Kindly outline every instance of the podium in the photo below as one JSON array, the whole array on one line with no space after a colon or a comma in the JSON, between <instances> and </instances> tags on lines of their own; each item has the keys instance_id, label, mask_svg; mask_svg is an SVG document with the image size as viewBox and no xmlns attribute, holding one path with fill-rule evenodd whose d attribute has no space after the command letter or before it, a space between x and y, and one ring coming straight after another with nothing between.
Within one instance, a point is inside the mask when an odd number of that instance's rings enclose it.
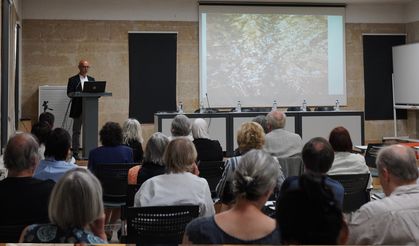
<instances>
[{"instance_id":1,"label":"podium","mask_svg":"<svg viewBox=\"0 0 419 246\"><path fill-rule=\"evenodd\" d=\"M98 146L98 99L103 96L112 96L112 93L108 92L98 93L74 92L69 94L70 97L78 97L82 98L82 116L83 132L82 136L83 152L83 157L88 158L90 151Z\"/></svg>"}]
</instances>

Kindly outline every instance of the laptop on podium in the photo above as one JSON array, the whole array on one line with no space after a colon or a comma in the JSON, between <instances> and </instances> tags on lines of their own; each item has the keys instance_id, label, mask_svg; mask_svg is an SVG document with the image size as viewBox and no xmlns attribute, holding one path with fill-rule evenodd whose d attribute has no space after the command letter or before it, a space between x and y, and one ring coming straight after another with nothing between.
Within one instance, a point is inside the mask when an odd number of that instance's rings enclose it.
<instances>
[{"instance_id":1,"label":"laptop on podium","mask_svg":"<svg viewBox=\"0 0 419 246\"><path fill-rule=\"evenodd\" d=\"M90 93L101 93L105 92L106 85L106 81L88 81L90 82L85 82L83 86L83 92Z\"/></svg>"}]
</instances>

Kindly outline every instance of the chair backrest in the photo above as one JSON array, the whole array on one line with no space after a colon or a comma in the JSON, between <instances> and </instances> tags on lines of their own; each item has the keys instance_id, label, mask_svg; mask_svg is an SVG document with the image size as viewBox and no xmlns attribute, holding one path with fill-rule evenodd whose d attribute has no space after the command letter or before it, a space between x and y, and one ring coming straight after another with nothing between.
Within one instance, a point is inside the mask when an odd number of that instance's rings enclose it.
<instances>
[{"instance_id":1,"label":"chair backrest","mask_svg":"<svg viewBox=\"0 0 419 246\"><path fill-rule=\"evenodd\" d=\"M282 158L277 158L278 161L281 167L283 174L285 178L291 176L300 176L304 171L304 164L301 155L294 155L294 156Z\"/></svg>"},{"instance_id":2,"label":"chair backrest","mask_svg":"<svg viewBox=\"0 0 419 246\"><path fill-rule=\"evenodd\" d=\"M126 202L126 206L129 207L133 206L134 205L134 201L135 195L138 191L140 188L142 184L129 184L127 185Z\"/></svg>"},{"instance_id":3,"label":"chair backrest","mask_svg":"<svg viewBox=\"0 0 419 246\"><path fill-rule=\"evenodd\" d=\"M213 198L215 198L216 194L215 189L222 176L224 169L224 161L200 161L199 166L198 164L199 172L200 172L199 176L206 179L209 185L210 190Z\"/></svg>"},{"instance_id":4,"label":"chair backrest","mask_svg":"<svg viewBox=\"0 0 419 246\"><path fill-rule=\"evenodd\" d=\"M126 199L127 190L128 182L127 184L128 170L138 164L134 163L113 163L111 164L99 164L96 166L95 173L96 177L100 180L103 190L103 199L105 206L111 206L120 207L121 205L125 205Z\"/></svg>"},{"instance_id":5,"label":"chair backrest","mask_svg":"<svg viewBox=\"0 0 419 246\"><path fill-rule=\"evenodd\" d=\"M184 206L172 206L150 207L130 207L126 209L127 229L127 243L146 244L152 243L165 244L181 244L186 225L193 219L199 216L199 206L189 205Z\"/></svg>"},{"instance_id":6,"label":"chair backrest","mask_svg":"<svg viewBox=\"0 0 419 246\"><path fill-rule=\"evenodd\" d=\"M370 167L376 168L376 158L379 150L384 147L384 145L380 143L376 143L374 144L368 144L367 149L365 154L365 158L366 164Z\"/></svg>"},{"instance_id":7,"label":"chair backrest","mask_svg":"<svg viewBox=\"0 0 419 246\"><path fill-rule=\"evenodd\" d=\"M354 211L360 208L364 204L370 201L370 193L367 187L370 176L369 172L368 173L360 174L336 175L330 175L329 177L341 183L344 188L344 195L343 206L342 210L346 213Z\"/></svg>"},{"instance_id":8,"label":"chair backrest","mask_svg":"<svg viewBox=\"0 0 419 246\"><path fill-rule=\"evenodd\" d=\"M23 230L26 226L27 225L0 225L0 243L17 243ZM4 211L2 212L6 212L8 211Z\"/></svg>"}]
</instances>

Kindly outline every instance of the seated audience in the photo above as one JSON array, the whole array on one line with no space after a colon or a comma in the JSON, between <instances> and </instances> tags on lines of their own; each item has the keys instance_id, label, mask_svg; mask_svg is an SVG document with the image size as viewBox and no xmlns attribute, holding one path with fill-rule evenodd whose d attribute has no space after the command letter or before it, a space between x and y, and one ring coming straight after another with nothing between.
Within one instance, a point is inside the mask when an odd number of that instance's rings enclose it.
<instances>
[{"instance_id":1,"label":"seated audience","mask_svg":"<svg viewBox=\"0 0 419 246\"><path fill-rule=\"evenodd\" d=\"M14 242L18 241L21 230L27 225L35 223L45 223L49 221L48 216L48 200L55 183L51 180L40 180L32 177L34 171L39 163L38 144L34 137L30 134L24 133L14 135L10 138L6 146L4 156L4 164L8 171L8 177L0 181L0 198L1 196L0 209L1 213L0 225L23 225L16 234L16 238Z\"/></svg>"},{"instance_id":2,"label":"seated audience","mask_svg":"<svg viewBox=\"0 0 419 246\"><path fill-rule=\"evenodd\" d=\"M50 134L46 140L45 153L45 159L40 161L40 163L35 170L34 177L39 179L44 180L50 179L56 182L69 170L77 168L77 165L66 162L70 156L71 138L69 134L65 129L59 128L55 128Z\"/></svg>"},{"instance_id":3,"label":"seated audience","mask_svg":"<svg viewBox=\"0 0 419 246\"><path fill-rule=\"evenodd\" d=\"M283 245L324 245L345 244L348 233L348 229L343 217L341 210L335 199L331 189L324 183L325 179L319 179L319 176L314 176L307 174L303 174L299 179L299 188L288 190L279 197L276 207L276 213L279 230L281 234L281 240ZM287 185L284 182L283 186Z\"/></svg>"},{"instance_id":4,"label":"seated audience","mask_svg":"<svg viewBox=\"0 0 419 246\"><path fill-rule=\"evenodd\" d=\"M35 123L32 127L31 132L36 138L38 142L39 146L39 152L40 158L41 160L45 158L44 154L45 150L45 143L47 138L51 132L52 131L51 127L48 122L43 121L41 122Z\"/></svg>"},{"instance_id":5,"label":"seated audience","mask_svg":"<svg viewBox=\"0 0 419 246\"><path fill-rule=\"evenodd\" d=\"M94 149L90 151L89 156L88 165L88 169L94 173L96 165L108 163L133 163L133 152L131 148L122 144L123 137L122 134L122 129L118 123L114 122L107 122L102 128L99 133L102 146Z\"/></svg>"},{"instance_id":6,"label":"seated audience","mask_svg":"<svg viewBox=\"0 0 419 246\"><path fill-rule=\"evenodd\" d=\"M219 161L223 160L223 155L222 148L218 140L211 140L208 131L208 125L205 120L201 118L196 118L192 125L192 130L193 142L198 154L197 161Z\"/></svg>"},{"instance_id":7,"label":"seated audience","mask_svg":"<svg viewBox=\"0 0 419 246\"><path fill-rule=\"evenodd\" d=\"M102 190L101 185L97 178L84 168L78 168L67 172L57 184L52 191L48 211L51 224L34 224L27 227L22 233L20 242L29 243L65 243L100 244L107 243L104 228L104 211L102 199Z\"/></svg>"},{"instance_id":8,"label":"seated audience","mask_svg":"<svg viewBox=\"0 0 419 246\"><path fill-rule=\"evenodd\" d=\"M329 175L355 174L370 173L368 166L366 165L365 158L359 154L351 153L353 146L350 135L347 129L343 127L335 127L331 132L329 137L329 141L334 151L334 160L332 166L327 173ZM371 187L372 182L372 178L370 174L369 183L367 187Z\"/></svg>"},{"instance_id":9,"label":"seated audience","mask_svg":"<svg viewBox=\"0 0 419 246\"><path fill-rule=\"evenodd\" d=\"M269 132L267 122L267 120L265 115L259 115L255 117L254 117L252 121L258 123L262 126L263 129L265 134L267 134Z\"/></svg>"},{"instance_id":10,"label":"seated audience","mask_svg":"<svg viewBox=\"0 0 419 246\"><path fill-rule=\"evenodd\" d=\"M255 122L262 126L263 130L265 134L265 138L268 132L266 116L262 115L259 115L252 119L252 122ZM234 150L234 156L239 156L241 155L239 147Z\"/></svg>"},{"instance_id":11,"label":"seated audience","mask_svg":"<svg viewBox=\"0 0 419 246\"><path fill-rule=\"evenodd\" d=\"M273 157L261 150L251 150L242 156L233 176L233 192L236 199L233 207L229 210L215 215L211 217L197 218L192 221L187 225L183 242L185 244L280 244L280 236L276 226L275 220L264 214L261 210L275 188L279 174L278 163Z\"/></svg>"},{"instance_id":12,"label":"seated audience","mask_svg":"<svg viewBox=\"0 0 419 246\"><path fill-rule=\"evenodd\" d=\"M169 140L180 137L186 137L192 141L193 137L190 135L191 131L191 124L190 119L186 116L182 114L178 114L173 120L171 124L171 132L172 136L169 137Z\"/></svg>"},{"instance_id":13,"label":"seated audience","mask_svg":"<svg viewBox=\"0 0 419 246\"><path fill-rule=\"evenodd\" d=\"M47 122L52 130L54 127L55 117L52 113L48 112L44 112L39 115L39 119L38 122Z\"/></svg>"},{"instance_id":14,"label":"seated audience","mask_svg":"<svg viewBox=\"0 0 419 246\"><path fill-rule=\"evenodd\" d=\"M90 151L88 163L88 169L94 173L95 173L97 166L101 164L122 163L133 163L133 152L131 148L122 144L122 129L118 123L112 122L107 122L102 128L99 133L102 146L94 149ZM105 220L106 224L114 224L120 217L120 208L110 207L106 207L105 210L106 218Z\"/></svg>"},{"instance_id":15,"label":"seated audience","mask_svg":"<svg viewBox=\"0 0 419 246\"><path fill-rule=\"evenodd\" d=\"M176 138L169 143L165 151L163 160L166 165L167 170L166 174L156 176L145 181L135 196L134 207L153 206L191 205L199 205L200 209L200 216L209 216L214 215L214 208L208 184L206 180L197 176L198 171L195 162L197 155L194 145L188 138Z\"/></svg>"},{"instance_id":16,"label":"seated audience","mask_svg":"<svg viewBox=\"0 0 419 246\"><path fill-rule=\"evenodd\" d=\"M262 127L258 123L254 122L247 122L242 124L237 134L237 141L241 155L253 149L262 149L265 139L265 135ZM233 178L233 174L242 156L236 156L231 158L226 161L225 168L221 179L217 185L216 190L218 196L221 202L225 204L229 204L233 202L232 183ZM284 179L282 171L278 177L278 186L279 188Z\"/></svg>"},{"instance_id":17,"label":"seated audience","mask_svg":"<svg viewBox=\"0 0 419 246\"><path fill-rule=\"evenodd\" d=\"M305 173L307 173L314 176L318 176L318 178L324 180L325 184L330 187L332 191L339 206L342 208L343 203L344 189L342 185L338 182L326 176L326 174L330 168L333 162L334 158L334 152L332 147L329 142L325 139L321 137L316 137L308 141L304 146L302 152L302 156L305 168ZM299 176L291 176L286 178L281 189L281 195L289 189L298 189L300 186Z\"/></svg>"},{"instance_id":18,"label":"seated audience","mask_svg":"<svg viewBox=\"0 0 419 246\"><path fill-rule=\"evenodd\" d=\"M380 150L377 157L376 161L380 182L386 197L380 200L373 201L365 204L348 218L349 234L348 244L401 245L415 245L419 244L419 187L416 183L418 176L415 154L411 148L400 145L391 145Z\"/></svg>"},{"instance_id":19,"label":"seated audience","mask_svg":"<svg viewBox=\"0 0 419 246\"><path fill-rule=\"evenodd\" d=\"M139 163L143 162L143 150L142 145L143 141L141 124L140 124L138 120L134 119L127 119L124 123L122 127L123 137L123 143L128 146L132 148L133 152L133 156L134 162Z\"/></svg>"},{"instance_id":20,"label":"seated audience","mask_svg":"<svg viewBox=\"0 0 419 246\"><path fill-rule=\"evenodd\" d=\"M270 112L266 117L267 123L267 127L269 131L266 135L264 147L264 150L276 157L281 158L293 156L301 153L302 143L301 137L297 134L288 131L284 129L286 122L286 115L279 110L275 110Z\"/></svg>"},{"instance_id":21,"label":"seated audience","mask_svg":"<svg viewBox=\"0 0 419 246\"><path fill-rule=\"evenodd\" d=\"M148 179L166 172L166 168L163 161L163 155L166 148L169 142L168 137L162 133L156 132L151 136L146 145L144 156L144 160L142 165L135 166L130 169L128 173L128 184L142 184Z\"/></svg>"}]
</instances>

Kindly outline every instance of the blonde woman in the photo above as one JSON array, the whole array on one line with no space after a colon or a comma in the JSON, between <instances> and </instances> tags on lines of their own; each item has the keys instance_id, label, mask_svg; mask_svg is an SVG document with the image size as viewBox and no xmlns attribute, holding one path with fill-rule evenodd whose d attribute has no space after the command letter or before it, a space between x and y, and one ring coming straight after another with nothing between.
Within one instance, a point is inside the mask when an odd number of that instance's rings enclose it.
<instances>
[{"instance_id":1,"label":"blonde woman","mask_svg":"<svg viewBox=\"0 0 419 246\"><path fill-rule=\"evenodd\" d=\"M240 154L242 155L253 149L262 149L264 145L265 141L265 134L263 129L261 125L255 122L247 122L242 124L239 130L238 129L237 140ZM233 179L233 174L239 163L241 156L236 156L231 158L226 161L225 168L222 177L217 186L216 189L217 194L221 202L225 204L230 204L233 202L234 198L233 192L231 186ZM284 178L281 170L278 180L278 189L283 182Z\"/></svg>"},{"instance_id":2,"label":"blonde woman","mask_svg":"<svg viewBox=\"0 0 419 246\"><path fill-rule=\"evenodd\" d=\"M138 120L130 118L124 122L122 127L123 135L123 144L127 145L133 149L133 152L134 162L139 163L143 162L143 150L142 146L143 140L142 133L142 129L141 125Z\"/></svg>"}]
</instances>

